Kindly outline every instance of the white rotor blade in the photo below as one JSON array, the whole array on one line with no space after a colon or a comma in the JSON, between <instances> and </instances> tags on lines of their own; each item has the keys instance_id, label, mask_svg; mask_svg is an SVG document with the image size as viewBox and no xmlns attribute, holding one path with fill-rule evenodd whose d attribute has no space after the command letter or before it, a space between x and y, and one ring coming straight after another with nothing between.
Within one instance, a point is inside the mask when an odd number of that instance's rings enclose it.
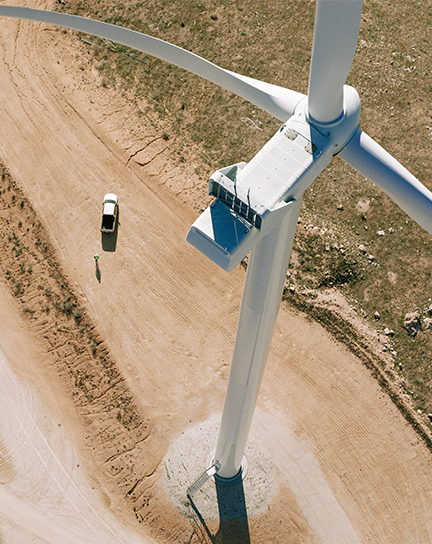
<instances>
[{"instance_id":1,"label":"white rotor blade","mask_svg":"<svg viewBox=\"0 0 432 544\"><path fill-rule=\"evenodd\" d=\"M309 113L312 118L321 123L329 123L335 120L341 115L343 107L343 86L349 73L353 60L359 33L362 7L362 0L317 0L313 43L308 95L309 99Z\"/></svg>"},{"instance_id":2,"label":"white rotor blade","mask_svg":"<svg viewBox=\"0 0 432 544\"><path fill-rule=\"evenodd\" d=\"M370 137L359 129L353 139L339 154L347 163L373 182L385 192L415 221L428 232L432 235L432 193L392 156Z\"/></svg>"},{"instance_id":3,"label":"white rotor blade","mask_svg":"<svg viewBox=\"0 0 432 544\"><path fill-rule=\"evenodd\" d=\"M254 104L283 122L291 116L297 103L304 98L303 94L225 70L188 51L164 41L132 30L99 21L61 13L11 6L0 5L0 16L19 18L61 26L110 40L146 53L173 64L204 78L236 94Z\"/></svg>"}]
</instances>

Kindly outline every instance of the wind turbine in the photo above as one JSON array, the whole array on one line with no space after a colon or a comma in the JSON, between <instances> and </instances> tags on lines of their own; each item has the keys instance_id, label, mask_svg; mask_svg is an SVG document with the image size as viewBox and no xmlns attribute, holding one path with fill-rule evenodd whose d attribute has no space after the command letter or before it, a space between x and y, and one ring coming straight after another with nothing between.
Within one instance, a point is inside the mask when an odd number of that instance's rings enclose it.
<instances>
[{"instance_id":1,"label":"wind turbine","mask_svg":"<svg viewBox=\"0 0 432 544\"><path fill-rule=\"evenodd\" d=\"M413 219L432 235L432 193L379 145L359 128L360 100L357 91L345 84L355 53L361 18L362 0L317 0L308 95L303 94L225 70L187 51L161 40L110 24L60 13L0 5L0 16L23 18L62 26L111 40L155 56L203 77L239 95L282 121L283 125L249 163L239 163L219 170L210 177L209 192L216 199L191 226L187 240L229 273L250 252L229 379L218 440L207 475L215 474L225 483L236 482L242 475L242 461L279 307L303 193L337 154L350 165L381 188Z\"/></svg>"}]
</instances>

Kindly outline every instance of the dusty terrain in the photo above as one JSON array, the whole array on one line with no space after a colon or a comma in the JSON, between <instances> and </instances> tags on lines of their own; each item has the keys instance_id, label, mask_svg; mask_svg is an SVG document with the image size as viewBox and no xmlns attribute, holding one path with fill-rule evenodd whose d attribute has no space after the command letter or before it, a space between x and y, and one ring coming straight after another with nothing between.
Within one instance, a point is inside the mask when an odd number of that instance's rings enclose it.
<instances>
[{"instance_id":1,"label":"dusty terrain","mask_svg":"<svg viewBox=\"0 0 432 544\"><path fill-rule=\"evenodd\" d=\"M151 117L138 117L123 96L104 86L92 60L73 34L33 23L1 20L0 45L0 158L7 169L1 179L0 219L1 233L0 251L1 289L8 301L2 307L1 344L13 346L18 342L35 357L10 357L11 366L29 389L36 391L49 411L61 422L106 512L115 514L133 535L140 534L142 541L181 542L229 541L216 522L208 524L210 534L198 529L199 523L182 515L171 502L164 487L162 459L182 432L221 410L244 276L241 266L228 276L186 244L186 234L205 198L199 190L206 181L196 176L193 160L180 166L170 158L177 140L164 137L164 127ZM316 323L284 306L280 313L258 407L301 440L316 459L337 503L341 506L360 542L423 544L432 540L432 497L431 454L363 364ZM283 542L316 543L316 536L283 481L270 509L248 519L249 542ZM109 190L119 194L120 224L115 240L99 237L101 198ZM266 440L281 475L287 453L271 432ZM0 489L8 489L15 476L7 469L0 471ZM4 324L19 323L24 330L17 341ZM264 441L269 429L260 422L252 432ZM0 541L15 542L0 524ZM1 451L1 458L14 463L13 452ZM0 494L0 520L5 519L4 500ZM49 8L49 2L31 2L34 7ZM95 270L94 253L100 254L99 270Z\"/></svg>"}]
</instances>

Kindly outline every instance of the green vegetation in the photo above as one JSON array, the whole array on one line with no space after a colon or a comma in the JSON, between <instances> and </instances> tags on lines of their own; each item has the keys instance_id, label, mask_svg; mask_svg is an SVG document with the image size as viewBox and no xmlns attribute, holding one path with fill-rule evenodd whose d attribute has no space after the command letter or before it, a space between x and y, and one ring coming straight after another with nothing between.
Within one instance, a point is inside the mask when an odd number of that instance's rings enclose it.
<instances>
[{"instance_id":1,"label":"green vegetation","mask_svg":"<svg viewBox=\"0 0 432 544\"><path fill-rule=\"evenodd\" d=\"M330 166L305 194L302 213L303 223L297 233L291 276L297 287L296 293L337 287L372 325L383 331L386 326L396 332L391 341L396 353L396 366L407 382L416 408L432 413L432 331L422 331L413 339L403 328L404 314L418 308L425 318L432 299L431 280L432 238L406 216L387 196L336 157ZM306 93L313 28L314 4L307 2L231 2L149 0L145 2L102 0L88 2L66 1L65 11L125 26L177 44L225 68ZM361 126L430 188L431 117L430 96L432 88L430 63L432 12L419 3L370 1L365 2L356 58L348 80L358 91L362 100ZM219 167L251 158L277 129L279 123L247 102L182 70L146 55L88 37L96 45L88 50L97 61L104 85L115 86L137 105L137 121L143 113L157 114L167 133L176 137L172 153L184 161L191 149L199 148L202 164L198 171L204 177ZM317 235L313 228L303 228L304 223L314 225L324 233ZM377 310L381 317L378 322L373 317Z\"/></svg>"}]
</instances>

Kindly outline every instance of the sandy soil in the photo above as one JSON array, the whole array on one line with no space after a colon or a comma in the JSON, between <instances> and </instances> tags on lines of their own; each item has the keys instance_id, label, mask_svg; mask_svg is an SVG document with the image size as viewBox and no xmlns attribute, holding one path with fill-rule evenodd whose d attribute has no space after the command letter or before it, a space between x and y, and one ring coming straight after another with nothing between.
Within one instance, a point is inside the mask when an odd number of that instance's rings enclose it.
<instances>
[{"instance_id":1,"label":"sandy soil","mask_svg":"<svg viewBox=\"0 0 432 544\"><path fill-rule=\"evenodd\" d=\"M109 511L96 490L97 484L85 468L70 438L79 429L79 423L68 405L57 393L56 378L38 364L37 360L47 357L28 336L27 325L20 320L5 284L0 284L0 319L2 324L0 338L0 369L2 378L0 384L1 439L0 446L0 543L36 544L50 542L77 544L84 542L117 543L142 542L137 533L122 527Z\"/></svg>"},{"instance_id":2,"label":"sandy soil","mask_svg":"<svg viewBox=\"0 0 432 544\"><path fill-rule=\"evenodd\" d=\"M163 128L153 118L139 117L123 96L103 86L93 61L71 34L33 23L1 20L0 41L0 156L31 204L15 205L23 198L18 187L4 188L1 213L3 244L1 252L2 282L9 287L9 302L2 307L2 320L26 327L18 342L37 356L15 361L15 370L30 390L37 390L46 409L61 422L82 463L107 516L113 514L145 543L153 536L159 542L206 542L215 534L225 543L216 523L208 525L211 535L197 529L197 522L186 517L171 503L164 484L163 457L183 432L221 410L244 276L242 267L227 276L184 242L188 230L205 198L196 203L204 182L195 175L193 162L180 168L170 157L178 142L163 139ZM285 308L280 313L259 402L260 411L278 421L272 434L260 418L252 433L268 447L281 476L290 453L280 438L293 432L316 461L334 499L343 511L360 542L423 544L432 540L432 481L429 452L361 362L315 323ZM247 520L249 542L287 542L316 542L319 533L289 487L283 481L270 509ZM120 204L120 225L115 239L100 238L99 227L101 199L109 191L118 193ZM32 272L22 272L21 287L4 277L7 269L17 277L24 253L18 257L12 231L19 234L22 246L32 247ZM77 320L55 306L64 301L64 281L76 295L82 318ZM0 472L1 489L10 491L16 475ZM64 272L54 266L51 250L40 246L46 235ZM27 4L47 9L50 3L40 0ZM4 514L7 503L0 492L0 512ZM14 458L5 445L0 458ZM98 272L92 256L101 255ZM48 286L52 291L54 302L45 294ZM36 487L45 485L43 476Z\"/></svg>"}]
</instances>

